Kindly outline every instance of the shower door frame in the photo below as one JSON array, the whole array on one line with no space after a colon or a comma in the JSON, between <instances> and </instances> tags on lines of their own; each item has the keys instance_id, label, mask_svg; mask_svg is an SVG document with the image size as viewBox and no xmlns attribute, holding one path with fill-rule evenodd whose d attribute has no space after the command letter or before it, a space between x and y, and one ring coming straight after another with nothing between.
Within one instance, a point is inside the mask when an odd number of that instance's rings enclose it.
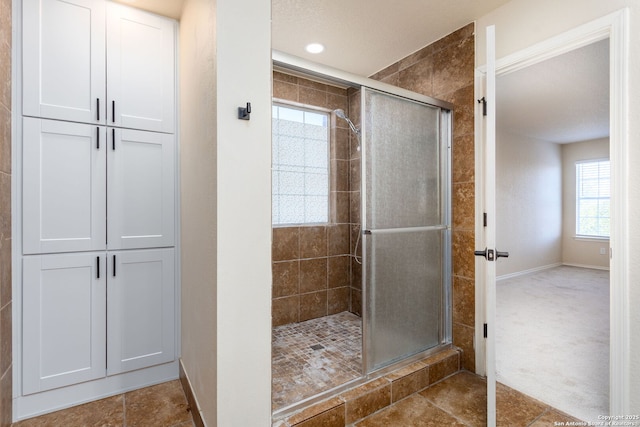
<instances>
[{"instance_id":1,"label":"shower door frame","mask_svg":"<svg viewBox=\"0 0 640 427\"><path fill-rule=\"evenodd\" d=\"M414 92L409 96L375 88L363 84L360 88L361 93L360 118L361 175L360 202L360 230L362 242L362 273L361 277L362 295L362 371L366 378L377 372L385 372L404 362L422 358L452 342L452 269L451 252L452 160L452 106L444 107L418 98L422 96ZM441 225L435 226L412 227L375 231L367 230L367 175L366 158L368 145L366 123L364 116L366 109L366 91L372 91L411 102L439 109L438 120L439 165L441 168L439 176ZM437 345L388 361L383 366L375 367L369 359L368 341L371 325L369 301L371 291L368 281L366 263L370 261L367 252L367 241L373 234L384 233L395 230L397 232L410 232L442 230L441 275L441 295ZM434 100L441 104L441 100Z\"/></svg>"}]
</instances>

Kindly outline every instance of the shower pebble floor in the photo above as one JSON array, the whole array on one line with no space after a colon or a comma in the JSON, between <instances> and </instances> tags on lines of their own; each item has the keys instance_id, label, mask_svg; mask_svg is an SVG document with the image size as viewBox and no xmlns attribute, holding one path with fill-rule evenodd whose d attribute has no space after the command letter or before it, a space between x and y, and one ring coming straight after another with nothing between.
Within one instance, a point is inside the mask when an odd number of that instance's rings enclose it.
<instances>
[{"instance_id":1,"label":"shower pebble floor","mask_svg":"<svg viewBox=\"0 0 640 427\"><path fill-rule=\"evenodd\" d=\"M337 314L297 323L280 326L273 328L272 345L272 409L277 410L361 377L362 319L358 316L347 311Z\"/></svg>"}]
</instances>

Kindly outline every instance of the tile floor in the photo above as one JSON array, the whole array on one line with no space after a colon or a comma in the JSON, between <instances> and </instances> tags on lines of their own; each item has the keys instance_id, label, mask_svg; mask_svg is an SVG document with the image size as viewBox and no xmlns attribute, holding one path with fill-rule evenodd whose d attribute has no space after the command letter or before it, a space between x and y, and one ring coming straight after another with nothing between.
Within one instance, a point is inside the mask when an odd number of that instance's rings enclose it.
<instances>
[{"instance_id":1,"label":"tile floor","mask_svg":"<svg viewBox=\"0 0 640 427\"><path fill-rule=\"evenodd\" d=\"M135 427L194 427L192 416L179 379L141 389L37 417L15 423L12 427Z\"/></svg>"},{"instance_id":2,"label":"tile floor","mask_svg":"<svg viewBox=\"0 0 640 427\"><path fill-rule=\"evenodd\" d=\"M486 427L486 383L484 379L466 371L462 371L418 393L412 395L351 425L355 427L400 427L455 426L478 427ZM540 427L560 425L579 421L517 391L498 383L497 390L497 427Z\"/></svg>"},{"instance_id":3,"label":"tile floor","mask_svg":"<svg viewBox=\"0 0 640 427\"><path fill-rule=\"evenodd\" d=\"M272 409L277 410L360 377L361 373L362 323L360 317L348 312L336 314L298 323L280 326L273 328L272 355Z\"/></svg>"},{"instance_id":4,"label":"tile floor","mask_svg":"<svg viewBox=\"0 0 640 427\"><path fill-rule=\"evenodd\" d=\"M304 342L289 354L280 354L274 358L274 407L282 407L294 394L282 390L276 403L276 372L280 375L279 384L283 389L288 377L282 376L299 364L304 367L297 372L296 383L299 393L317 393L306 386L313 383L315 368L324 390L343 383L345 378L353 379L360 375L360 355L361 323L360 318L350 313L341 313L325 318L274 329L274 357L277 348L281 351L288 340ZM190 410L179 379L15 423L12 427L116 427L195 427ZM353 427L406 427L449 426L486 427L486 383L484 379L466 371L460 371L423 390L396 402L348 426ZM498 383L497 390L497 426L502 427L538 427L553 426L579 421L517 391ZM298 425L308 427L328 427L334 423L314 424L310 419ZM335 425L345 426L345 414L341 413ZM349 357L339 357L340 350L345 351ZM325 348L311 349L312 345L320 345ZM345 404L335 409L345 411Z\"/></svg>"},{"instance_id":5,"label":"tile floor","mask_svg":"<svg viewBox=\"0 0 640 427\"><path fill-rule=\"evenodd\" d=\"M15 423L13 427L132 427L193 427L194 425L180 382L176 380L93 402L83 405ZM434 427L447 426L486 427L486 383L482 378L465 371L461 371L418 393L413 394L349 426L354 427ZM498 383L498 402L497 415L499 427L545 427L580 421ZM305 426L327 427L335 425L323 423ZM344 415L340 424L344 426Z\"/></svg>"}]
</instances>

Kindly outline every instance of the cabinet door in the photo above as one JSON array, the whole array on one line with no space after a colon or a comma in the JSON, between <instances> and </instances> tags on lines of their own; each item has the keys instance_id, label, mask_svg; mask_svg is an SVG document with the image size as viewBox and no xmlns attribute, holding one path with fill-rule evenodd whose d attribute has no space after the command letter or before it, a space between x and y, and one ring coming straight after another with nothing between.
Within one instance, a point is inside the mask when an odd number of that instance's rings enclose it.
<instances>
[{"instance_id":1,"label":"cabinet door","mask_svg":"<svg viewBox=\"0 0 640 427\"><path fill-rule=\"evenodd\" d=\"M108 249L129 249L174 246L175 193L175 167L174 136L169 134L112 128L108 130L110 141L108 153Z\"/></svg>"},{"instance_id":2,"label":"cabinet door","mask_svg":"<svg viewBox=\"0 0 640 427\"><path fill-rule=\"evenodd\" d=\"M101 0L26 0L22 1L23 22L23 115L89 123L106 123L105 76L105 2Z\"/></svg>"},{"instance_id":3,"label":"cabinet door","mask_svg":"<svg viewBox=\"0 0 640 427\"><path fill-rule=\"evenodd\" d=\"M82 251L106 249L106 203L105 199L107 142L105 127L24 117L23 122L23 247L24 254Z\"/></svg>"},{"instance_id":4,"label":"cabinet door","mask_svg":"<svg viewBox=\"0 0 640 427\"><path fill-rule=\"evenodd\" d=\"M103 377L106 369L106 304L106 254L102 253L65 254L28 256L23 258L23 391L25 395Z\"/></svg>"},{"instance_id":5,"label":"cabinet door","mask_svg":"<svg viewBox=\"0 0 640 427\"><path fill-rule=\"evenodd\" d=\"M107 370L107 374L112 375L172 361L175 357L175 300L174 249L151 249L153 250L112 252L108 256L108 305Z\"/></svg>"},{"instance_id":6,"label":"cabinet door","mask_svg":"<svg viewBox=\"0 0 640 427\"><path fill-rule=\"evenodd\" d=\"M174 133L175 75L175 56L174 52L175 36L175 21L114 3L108 3L107 22L107 94L109 102L108 116L108 124L120 127Z\"/></svg>"}]
</instances>

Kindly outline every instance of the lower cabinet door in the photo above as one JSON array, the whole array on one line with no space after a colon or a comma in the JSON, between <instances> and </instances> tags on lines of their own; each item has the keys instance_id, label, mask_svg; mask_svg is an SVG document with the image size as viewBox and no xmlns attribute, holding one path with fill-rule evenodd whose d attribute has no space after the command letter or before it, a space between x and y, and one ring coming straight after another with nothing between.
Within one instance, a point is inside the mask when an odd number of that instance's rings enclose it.
<instances>
[{"instance_id":1,"label":"lower cabinet door","mask_svg":"<svg viewBox=\"0 0 640 427\"><path fill-rule=\"evenodd\" d=\"M23 391L25 395L104 377L106 365L106 303L106 252L94 253L89 252L76 254L44 255L24 256L23 261Z\"/></svg>"},{"instance_id":2,"label":"lower cabinet door","mask_svg":"<svg viewBox=\"0 0 640 427\"><path fill-rule=\"evenodd\" d=\"M175 357L175 298L174 249L149 249L147 250L108 252L107 327L107 375L112 375L173 361Z\"/></svg>"}]
</instances>

